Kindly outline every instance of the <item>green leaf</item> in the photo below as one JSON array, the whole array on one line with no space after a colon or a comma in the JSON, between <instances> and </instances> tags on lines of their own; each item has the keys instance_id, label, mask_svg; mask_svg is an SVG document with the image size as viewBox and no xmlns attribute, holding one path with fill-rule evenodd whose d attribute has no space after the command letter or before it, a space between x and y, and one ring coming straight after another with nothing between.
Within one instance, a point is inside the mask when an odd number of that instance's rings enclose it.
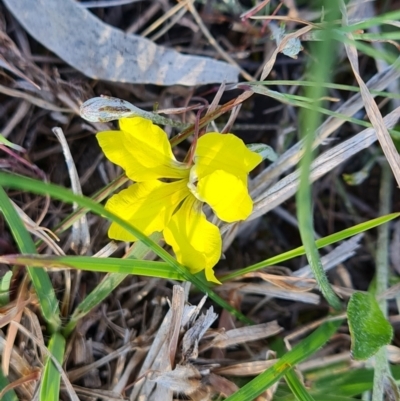
<instances>
[{"instance_id":1,"label":"green leaf","mask_svg":"<svg viewBox=\"0 0 400 401\"><path fill-rule=\"evenodd\" d=\"M0 135L0 144L4 144L6 146L22 153L26 152L26 150L22 147L18 145L13 143L8 140L1 134Z\"/></svg>"},{"instance_id":2,"label":"green leaf","mask_svg":"<svg viewBox=\"0 0 400 401\"><path fill-rule=\"evenodd\" d=\"M259 395L274 384L297 364L310 356L314 353L326 343L336 331L343 321L338 320L325 323L322 325L310 335L295 346L292 350L288 352L271 367L259 375L244 386L235 393L226 399L226 401L250 401L255 399Z\"/></svg>"},{"instance_id":3,"label":"green leaf","mask_svg":"<svg viewBox=\"0 0 400 401\"><path fill-rule=\"evenodd\" d=\"M48 357L43 372L40 390L40 401L57 401L61 398L59 396L60 388L60 373L59 371L50 357ZM57 361L62 365L65 349L65 338L59 333L54 333L49 342L48 349Z\"/></svg>"},{"instance_id":4,"label":"green leaf","mask_svg":"<svg viewBox=\"0 0 400 401\"><path fill-rule=\"evenodd\" d=\"M263 160L268 160L272 162L276 161L278 157L276 153L273 149L273 148L265 144L257 143L253 143L255 144L250 144L246 145L248 149L252 151L253 152L257 153L262 156Z\"/></svg>"},{"instance_id":5,"label":"green leaf","mask_svg":"<svg viewBox=\"0 0 400 401\"><path fill-rule=\"evenodd\" d=\"M350 299L347 310L348 320L352 344L351 350L354 358L360 360L364 360L369 358L375 354L381 347L390 343L393 335L393 330L391 325L385 318L376 300L373 295L366 293L354 293Z\"/></svg>"}]
</instances>

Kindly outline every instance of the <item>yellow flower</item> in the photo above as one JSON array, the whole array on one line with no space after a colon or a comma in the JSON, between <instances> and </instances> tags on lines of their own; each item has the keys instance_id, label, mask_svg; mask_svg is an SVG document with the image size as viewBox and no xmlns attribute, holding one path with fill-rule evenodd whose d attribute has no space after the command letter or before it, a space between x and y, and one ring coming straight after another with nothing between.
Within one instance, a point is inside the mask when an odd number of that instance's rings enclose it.
<instances>
[{"instance_id":1,"label":"yellow flower","mask_svg":"<svg viewBox=\"0 0 400 401\"><path fill-rule=\"evenodd\" d=\"M107 158L124 169L127 176L135 183L126 189L111 197L106 204L106 209L123 218L147 235L157 232L163 232L164 238L174 251L178 261L187 267L194 273L204 270L208 281L218 282L212 269L221 257L222 240L218 227L207 220L202 210L203 202L209 205L218 218L226 222L232 222L246 219L252 211L253 203L247 188L247 177L249 172L262 161L262 157L246 147L242 140L231 134L207 133L198 139L192 165L177 161L172 152L167 136L164 131L149 120L139 117L119 119L120 131L105 131L97 134L98 141ZM117 224L112 222L108 234L111 239L135 242L136 238Z\"/></svg>"}]
</instances>

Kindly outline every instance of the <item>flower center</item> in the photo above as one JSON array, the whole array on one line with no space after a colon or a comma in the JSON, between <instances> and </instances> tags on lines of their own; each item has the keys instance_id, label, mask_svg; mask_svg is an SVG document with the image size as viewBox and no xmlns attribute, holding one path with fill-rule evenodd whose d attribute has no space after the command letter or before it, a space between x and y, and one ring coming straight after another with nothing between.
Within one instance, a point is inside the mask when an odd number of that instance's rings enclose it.
<instances>
[{"instance_id":1,"label":"flower center","mask_svg":"<svg viewBox=\"0 0 400 401\"><path fill-rule=\"evenodd\" d=\"M196 167L194 164L190 170L189 179L187 183L187 186L191 192L199 201L204 202L205 202L205 200L201 198L197 190L198 178L196 171Z\"/></svg>"}]
</instances>

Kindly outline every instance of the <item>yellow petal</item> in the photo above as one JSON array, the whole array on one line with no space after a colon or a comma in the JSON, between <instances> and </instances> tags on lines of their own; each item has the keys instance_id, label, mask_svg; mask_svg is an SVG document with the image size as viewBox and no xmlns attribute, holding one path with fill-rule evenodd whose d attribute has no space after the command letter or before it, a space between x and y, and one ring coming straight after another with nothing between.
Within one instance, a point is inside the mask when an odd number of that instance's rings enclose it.
<instances>
[{"instance_id":1,"label":"yellow petal","mask_svg":"<svg viewBox=\"0 0 400 401\"><path fill-rule=\"evenodd\" d=\"M222 246L221 236L218 228L207 220L201 208L201 204L193 195L188 196L179 209L173 216L164 230L164 237L166 242L171 245L176 255L178 261L190 269L193 274L205 269L206 276L207 280L219 283L214 275L213 268L221 256Z\"/></svg>"},{"instance_id":2,"label":"yellow petal","mask_svg":"<svg viewBox=\"0 0 400 401\"><path fill-rule=\"evenodd\" d=\"M223 170L229 173L240 176L245 173L249 173L253 169L262 161L262 156L249 150L241 139L232 134L207 133L198 139L195 154L195 164L194 168L197 176L199 179L211 173L216 170Z\"/></svg>"},{"instance_id":3,"label":"yellow petal","mask_svg":"<svg viewBox=\"0 0 400 401\"><path fill-rule=\"evenodd\" d=\"M140 182L160 178L183 178L188 176L188 169L186 165L177 161L172 152L166 133L159 127L155 125L149 120L139 117L125 118L119 120L120 131L106 131L98 133L96 136L101 147L107 158L124 169L127 176L134 181Z\"/></svg>"},{"instance_id":4,"label":"yellow petal","mask_svg":"<svg viewBox=\"0 0 400 401\"><path fill-rule=\"evenodd\" d=\"M240 177L228 173L222 170L217 170L212 173L199 180L197 185L196 192L197 197L207 203L221 220L228 222L232 222L246 219L251 214L253 206L253 202L248 192L247 185L247 175L245 174Z\"/></svg>"},{"instance_id":5,"label":"yellow petal","mask_svg":"<svg viewBox=\"0 0 400 401\"><path fill-rule=\"evenodd\" d=\"M105 206L107 210L117 215L130 223L145 234L149 235L157 231L161 232L169 221L178 204L190 193L186 185L186 181L182 180L170 183L164 183L157 180L153 180L134 184L109 199ZM117 224L113 222L109 228L108 235L111 239L126 241L135 241L137 238Z\"/></svg>"}]
</instances>

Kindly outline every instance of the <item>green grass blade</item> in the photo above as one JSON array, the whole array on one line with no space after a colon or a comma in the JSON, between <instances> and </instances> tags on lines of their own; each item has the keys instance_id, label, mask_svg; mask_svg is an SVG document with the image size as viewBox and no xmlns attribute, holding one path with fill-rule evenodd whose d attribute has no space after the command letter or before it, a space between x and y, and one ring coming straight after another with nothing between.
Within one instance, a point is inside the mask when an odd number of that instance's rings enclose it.
<instances>
[{"instance_id":1,"label":"green grass blade","mask_svg":"<svg viewBox=\"0 0 400 401\"><path fill-rule=\"evenodd\" d=\"M295 396L298 401L315 401L314 399L309 392L308 392L303 383L302 383L294 370L290 370L285 376L285 379L290 389Z\"/></svg>"},{"instance_id":2,"label":"green grass blade","mask_svg":"<svg viewBox=\"0 0 400 401\"><path fill-rule=\"evenodd\" d=\"M396 10L370 18L361 22L353 23L355 24L344 26L337 29L343 32L353 32L356 30L365 29L373 26L380 25L387 23L391 21L398 21L400 18L400 10Z\"/></svg>"},{"instance_id":3,"label":"green grass blade","mask_svg":"<svg viewBox=\"0 0 400 401\"><path fill-rule=\"evenodd\" d=\"M371 128L372 124L368 122L340 113L330 110L313 103L311 100L303 96L292 95L278 92L265 87L264 84L269 81L265 81L260 83L250 85L248 84L240 84L241 88L250 90L255 93L267 96L286 104L308 110L316 112L343 120L344 121L354 123L366 128ZM392 135L396 135L400 131L392 130L388 130ZM315 85L306 85L306 87L315 87ZM322 84L320 85L323 87L329 87Z\"/></svg>"},{"instance_id":4,"label":"green grass blade","mask_svg":"<svg viewBox=\"0 0 400 401\"><path fill-rule=\"evenodd\" d=\"M285 86L316 86L319 84L313 81L293 80L268 80L264 81L258 81L248 82L249 85L256 86L263 85L272 86L276 86L280 85ZM349 91L352 92L360 92L360 88L356 86L342 84L338 84L330 82L325 82L320 84L326 88ZM370 93L377 96L386 97L392 99L400 99L400 94L383 91L379 91L371 89ZM287 93L284 94L287 95Z\"/></svg>"},{"instance_id":5,"label":"green grass blade","mask_svg":"<svg viewBox=\"0 0 400 401\"><path fill-rule=\"evenodd\" d=\"M295 371L292 369L287 372L284 377L288 387L294 396L296 400L301 401L315 401L308 390L307 390ZM287 351L283 340L279 339L272 344L271 347L277 354L279 358L285 355Z\"/></svg>"},{"instance_id":6,"label":"green grass blade","mask_svg":"<svg viewBox=\"0 0 400 401\"><path fill-rule=\"evenodd\" d=\"M4 306L10 302L10 288L12 277L12 271L7 271L9 272L5 273L3 277L1 277L0 282L0 306Z\"/></svg>"},{"instance_id":7,"label":"green grass blade","mask_svg":"<svg viewBox=\"0 0 400 401\"><path fill-rule=\"evenodd\" d=\"M64 329L63 334L68 337L80 319L84 317L88 313L95 307L101 303L129 274L124 273L108 273L90 294L84 298L84 299L75 309L68 323ZM138 241L133 246L127 260L134 259L142 260L150 253L148 248L142 242ZM162 237L160 233L155 233L149 236L153 241L158 242ZM177 272L168 265L167 264L167 269L169 269L171 274L172 272L176 273Z\"/></svg>"},{"instance_id":8,"label":"green grass blade","mask_svg":"<svg viewBox=\"0 0 400 401\"><path fill-rule=\"evenodd\" d=\"M192 275L186 267L177 262L169 253L148 237L129 223L105 209L104 207L88 198L83 196L79 196L64 188L52 184L48 184L35 180L6 173L0 173L0 184L11 188L23 190L42 195L49 195L54 198L69 203L76 202L79 206L84 207L99 215L103 216L115 222L132 234L141 241L156 254L171 266L187 280L194 284L199 290L206 294L215 302L234 315L240 320L248 324L252 323L249 319L216 294L200 277Z\"/></svg>"},{"instance_id":9,"label":"green grass blade","mask_svg":"<svg viewBox=\"0 0 400 401\"><path fill-rule=\"evenodd\" d=\"M341 309L341 302L331 287L324 270L320 259L318 250L315 244L313 222L313 214L310 175L311 164L313 159L312 147L314 140L314 134L319 124L321 117L315 110L308 110L302 113L300 121L300 129L301 137L304 138L304 154L300 162L300 180L296 198L297 215L299 224L300 237L305 248L306 256L314 276L322 293L330 305L338 310ZM319 62L314 62L310 74L319 83L327 81L329 71L333 63L333 55L335 51L330 33L332 29L328 28L321 32L323 41L315 43L315 52L319 57ZM320 85L313 87L306 87L306 97L319 104L321 99L325 96L326 90ZM331 12L328 12L329 18L339 14L338 7L332 8L333 4L324 3Z\"/></svg>"},{"instance_id":10,"label":"green grass blade","mask_svg":"<svg viewBox=\"0 0 400 401\"><path fill-rule=\"evenodd\" d=\"M309 357L323 346L327 342L340 326L343 321L339 320L325 323L321 326L309 336L303 340L281 358L274 365L252 380L234 394L227 398L226 401L250 401L254 399L284 376L290 370L297 364Z\"/></svg>"},{"instance_id":11,"label":"green grass blade","mask_svg":"<svg viewBox=\"0 0 400 401\"><path fill-rule=\"evenodd\" d=\"M328 366L322 372L320 367L312 373L305 373L305 379L311 382L309 392L316 401L354 401L365 392L371 390L373 386L374 369L370 368L362 368L348 371L348 363L338 368L340 371L336 372L338 365ZM283 384L279 386L273 401L295 401L295 397L289 391L288 385ZM392 364L391 370L395 380L399 380L400 376L400 367ZM315 379L320 373L324 373L322 377Z\"/></svg>"},{"instance_id":12,"label":"green grass blade","mask_svg":"<svg viewBox=\"0 0 400 401\"><path fill-rule=\"evenodd\" d=\"M39 401L58 401L60 398L59 394L60 390L60 374L57 368L52 361L48 356L46 362L42 376L41 383ZM62 366L65 349L65 338L59 333L54 333L49 341L48 348L49 351L53 356Z\"/></svg>"},{"instance_id":13,"label":"green grass blade","mask_svg":"<svg viewBox=\"0 0 400 401\"><path fill-rule=\"evenodd\" d=\"M169 264L165 262L130 259L110 258L97 258L89 256L63 256L27 254L21 255L10 255L0 256L0 261L11 264L24 265L34 265L42 267L61 268L70 268L88 271L107 273L135 274L140 276L155 277L166 279L184 281L185 277Z\"/></svg>"},{"instance_id":14,"label":"green grass blade","mask_svg":"<svg viewBox=\"0 0 400 401\"><path fill-rule=\"evenodd\" d=\"M366 368L359 369L336 373L328 375L317 380L313 383L312 388L315 393L325 394L330 392L335 388L335 395L342 396L357 396L373 388L374 369ZM397 382L400 378L400 366L392 365L391 370L394 377Z\"/></svg>"},{"instance_id":15,"label":"green grass blade","mask_svg":"<svg viewBox=\"0 0 400 401\"><path fill-rule=\"evenodd\" d=\"M60 313L56 296L49 277L47 273L44 269L40 268L26 267L38 297L42 314L48 325L49 330L53 332L57 331L61 324ZM0 208L16 242L21 252L26 253L36 253L36 249L33 241L3 188L0 186Z\"/></svg>"},{"instance_id":16,"label":"green grass blade","mask_svg":"<svg viewBox=\"0 0 400 401\"><path fill-rule=\"evenodd\" d=\"M369 230L394 219L400 217L400 213L392 213L387 215L383 216L367 221L317 240L314 245L319 249L353 236L359 233ZM269 266L276 265L291 259L305 254L304 245L297 248L265 260L247 267L228 274L218 279L222 282L224 282L243 275Z\"/></svg>"},{"instance_id":17,"label":"green grass blade","mask_svg":"<svg viewBox=\"0 0 400 401\"><path fill-rule=\"evenodd\" d=\"M357 34L353 34L354 39L359 40L383 41L386 40L399 40L400 38L400 32L396 31L392 31L390 32L370 33Z\"/></svg>"},{"instance_id":18,"label":"green grass blade","mask_svg":"<svg viewBox=\"0 0 400 401\"><path fill-rule=\"evenodd\" d=\"M330 110L320 106L308 100L309 101L299 100L303 98L294 95L284 94L267 88L261 84L255 85L249 85L245 84L240 86L242 87L251 90L255 93L264 95L272 98L286 104L293 106L302 108L308 110L321 113L329 116L341 119L344 121L351 122L367 128L373 127L371 123L352 117L347 116L347 115ZM314 88L317 86L308 86Z\"/></svg>"},{"instance_id":19,"label":"green grass blade","mask_svg":"<svg viewBox=\"0 0 400 401\"><path fill-rule=\"evenodd\" d=\"M398 58L392 54L386 51L381 51L377 49L358 40L353 40L348 37L338 30L334 30L332 33L333 37L339 42L348 44L355 47L361 52L377 60L383 60L390 64L394 64L398 68L400 67Z\"/></svg>"},{"instance_id":20,"label":"green grass blade","mask_svg":"<svg viewBox=\"0 0 400 401\"><path fill-rule=\"evenodd\" d=\"M340 396L335 395L331 393L326 393L322 394L313 394L313 400L316 401L359 401L359 398L348 397ZM296 398L291 394L284 397L274 397L274 401L296 401ZM330 390L334 393L334 388Z\"/></svg>"}]
</instances>

